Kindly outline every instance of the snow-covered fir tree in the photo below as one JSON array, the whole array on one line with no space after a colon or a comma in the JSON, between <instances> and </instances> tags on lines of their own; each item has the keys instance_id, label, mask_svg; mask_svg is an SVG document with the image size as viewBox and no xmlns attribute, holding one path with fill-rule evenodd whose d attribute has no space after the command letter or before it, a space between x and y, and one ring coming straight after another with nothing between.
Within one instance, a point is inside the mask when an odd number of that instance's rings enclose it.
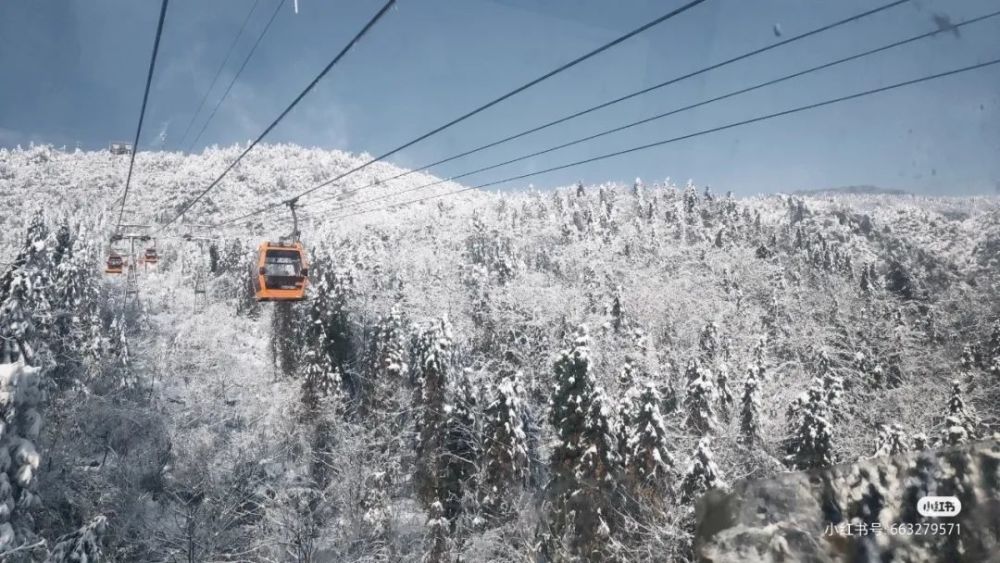
<instances>
[{"instance_id":1,"label":"snow-covered fir tree","mask_svg":"<svg viewBox=\"0 0 1000 563\"><path fill-rule=\"evenodd\" d=\"M689 181L683 192L683 208L685 213L690 214L694 213L698 205L698 197L696 189L693 182Z\"/></svg>"},{"instance_id":2,"label":"snow-covered fir tree","mask_svg":"<svg viewBox=\"0 0 1000 563\"><path fill-rule=\"evenodd\" d=\"M986 369L990 371L994 376L1000 377L1000 317L993 321L991 328L989 339L986 345L986 357L984 362Z\"/></svg>"},{"instance_id":3,"label":"snow-covered fir tree","mask_svg":"<svg viewBox=\"0 0 1000 563\"><path fill-rule=\"evenodd\" d=\"M948 401L948 407L944 422L944 427L942 431L942 442L948 445L957 445L980 438L980 421L977 415L967 406L963 397L960 382L956 380L952 382L952 391Z\"/></svg>"},{"instance_id":4,"label":"snow-covered fir tree","mask_svg":"<svg viewBox=\"0 0 1000 563\"><path fill-rule=\"evenodd\" d=\"M398 431L399 422L397 414L401 407L401 393L404 382L408 381L409 365L407 336L408 326L399 304L394 304L388 313L380 316L373 333L368 358L368 384L364 386L363 407L370 415L384 422L386 426L396 429L387 432L384 438L392 438Z\"/></svg>"},{"instance_id":5,"label":"snow-covered fir tree","mask_svg":"<svg viewBox=\"0 0 1000 563\"><path fill-rule=\"evenodd\" d=\"M623 302L622 287L618 285L612 295L611 303L608 309L608 313L611 318L610 323L611 327L615 332L619 332L625 329L627 325L627 320Z\"/></svg>"},{"instance_id":6,"label":"snow-covered fir tree","mask_svg":"<svg viewBox=\"0 0 1000 563\"><path fill-rule=\"evenodd\" d=\"M580 326L575 335L571 347L561 352L554 366L556 381L549 404L549 422L555 430L559 439L553 451L551 462L554 479L554 488L564 488L572 486L575 471L582 453L581 440L586 415L595 392L593 377L590 371L590 339L586 326Z\"/></svg>"},{"instance_id":7,"label":"snow-covered fir tree","mask_svg":"<svg viewBox=\"0 0 1000 563\"><path fill-rule=\"evenodd\" d=\"M480 464L481 440L481 431L479 423L479 408L475 390L467 372L463 372L450 387L450 398L445 408L444 433L444 453L441 469L441 479L438 486L438 494L444 508L444 514L453 523L462 511L466 492L473 489L472 484Z\"/></svg>"},{"instance_id":8,"label":"snow-covered fir tree","mask_svg":"<svg viewBox=\"0 0 1000 563\"><path fill-rule=\"evenodd\" d=\"M615 471L617 465L616 450L607 401L600 390L596 388L590 369L590 339L585 326L581 326L576 333L571 347L562 351L555 363L556 384L550 402L549 421L556 431L558 439L549 462L553 477L548 490L553 504L548 520L555 535L551 540L569 549L569 556L581 557L588 561L600 560L612 530L614 514L614 491L617 486ZM562 549L554 545L552 549Z\"/></svg>"},{"instance_id":9,"label":"snow-covered fir tree","mask_svg":"<svg viewBox=\"0 0 1000 563\"><path fill-rule=\"evenodd\" d=\"M323 358L330 364L329 371L338 375L353 399L361 392L359 383L348 368L354 358L354 348L348 304L351 293L352 277L346 269L321 268L315 285L309 310L307 314L308 324L304 334L306 348L315 347Z\"/></svg>"},{"instance_id":10,"label":"snow-covered fir tree","mask_svg":"<svg viewBox=\"0 0 1000 563\"><path fill-rule=\"evenodd\" d=\"M813 385L818 385L823 391L824 395L824 399L830 407L831 411L837 408L841 405L844 389L843 379L832 367L828 352L824 348L817 353L814 363L815 369Z\"/></svg>"},{"instance_id":11,"label":"snow-covered fir tree","mask_svg":"<svg viewBox=\"0 0 1000 563\"><path fill-rule=\"evenodd\" d=\"M406 347L406 323L400 307L397 303L391 309L388 314L381 316L375 330L373 338L373 364L376 370L375 377L382 378L387 378L394 381L401 381L407 370Z\"/></svg>"},{"instance_id":12,"label":"snow-covered fir tree","mask_svg":"<svg viewBox=\"0 0 1000 563\"><path fill-rule=\"evenodd\" d=\"M425 563L448 563L451 559L451 555L453 548L453 542L451 538L449 519L445 516L442 502L435 501L430 504L426 526L427 530L425 543L427 547L421 561Z\"/></svg>"},{"instance_id":13,"label":"snow-covered fir tree","mask_svg":"<svg viewBox=\"0 0 1000 563\"><path fill-rule=\"evenodd\" d=\"M429 505L439 500L439 488L443 463L447 398L448 367L450 362L453 337L450 322L445 318L435 321L420 334L415 359L415 368L417 372L417 389L414 395L417 438L416 453L417 457L416 482L421 497Z\"/></svg>"},{"instance_id":14,"label":"snow-covered fir tree","mask_svg":"<svg viewBox=\"0 0 1000 563\"><path fill-rule=\"evenodd\" d=\"M492 399L485 409L485 434L483 458L483 474L480 486L481 503L487 515L500 519L507 517L512 509L512 500L525 484L528 476L528 449L525 422L526 412L524 402L524 396L519 371L503 377L497 385Z\"/></svg>"},{"instance_id":15,"label":"snow-covered fir tree","mask_svg":"<svg viewBox=\"0 0 1000 563\"><path fill-rule=\"evenodd\" d=\"M711 450L711 438L706 436L700 439L680 483L680 498L682 503L691 503L707 490L724 488L727 486L714 459L714 455Z\"/></svg>"},{"instance_id":16,"label":"snow-covered fir tree","mask_svg":"<svg viewBox=\"0 0 1000 563\"><path fill-rule=\"evenodd\" d=\"M720 348L720 344L718 327L715 322L709 322L703 328L699 335L699 347L703 361L710 364L717 359Z\"/></svg>"},{"instance_id":17,"label":"snow-covered fir tree","mask_svg":"<svg viewBox=\"0 0 1000 563\"><path fill-rule=\"evenodd\" d=\"M107 531L107 519L103 516L98 516L75 532L59 538L44 563L95 563L103 561L102 537Z\"/></svg>"},{"instance_id":18,"label":"snow-covered fir tree","mask_svg":"<svg viewBox=\"0 0 1000 563\"><path fill-rule=\"evenodd\" d=\"M342 379L339 369L334 364L327 354L327 347L324 334L320 334L305 352L303 362L302 400L307 412L313 414L307 416L313 416L321 401L330 397L332 404L339 405L343 401L342 392Z\"/></svg>"},{"instance_id":19,"label":"snow-covered fir tree","mask_svg":"<svg viewBox=\"0 0 1000 563\"><path fill-rule=\"evenodd\" d=\"M786 459L790 467L802 470L829 467L834 463L833 457L831 427L829 422L827 404L827 393L818 386L814 385L808 391L797 412L798 420L792 421L795 429L788 442Z\"/></svg>"},{"instance_id":20,"label":"snow-covered fir tree","mask_svg":"<svg viewBox=\"0 0 1000 563\"><path fill-rule=\"evenodd\" d=\"M690 361L686 371L687 381L686 393L684 398L685 426L694 433L701 435L713 431L718 423L714 407L716 393L711 370L704 366L698 359Z\"/></svg>"},{"instance_id":21,"label":"snow-covered fir tree","mask_svg":"<svg viewBox=\"0 0 1000 563\"><path fill-rule=\"evenodd\" d=\"M747 374L744 383L744 387L740 403L740 427L737 442L749 448L759 445L761 441L760 424L760 380L763 369L756 360L747 370Z\"/></svg>"},{"instance_id":22,"label":"snow-covered fir tree","mask_svg":"<svg viewBox=\"0 0 1000 563\"><path fill-rule=\"evenodd\" d=\"M609 402L599 387L594 393L585 418L583 431L580 438L581 453L576 473L575 490L569 494L565 501L572 514L571 552L587 561L607 560L609 541L616 528L619 480L617 472L620 462L617 458L615 439L611 424Z\"/></svg>"},{"instance_id":23,"label":"snow-covered fir tree","mask_svg":"<svg viewBox=\"0 0 1000 563\"><path fill-rule=\"evenodd\" d=\"M675 464L667 444L666 425L660 409L662 399L654 384L650 382L646 382L628 394L631 400L629 423L630 430L625 438L627 440L623 462L625 469L625 479L632 495L652 500L661 499L669 489Z\"/></svg>"},{"instance_id":24,"label":"snow-covered fir tree","mask_svg":"<svg viewBox=\"0 0 1000 563\"><path fill-rule=\"evenodd\" d=\"M718 396L720 412L723 419L728 422L730 419L730 414L735 401L729 386L728 366L723 362L716 370L717 375L716 380L716 391Z\"/></svg>"}]
</instances>

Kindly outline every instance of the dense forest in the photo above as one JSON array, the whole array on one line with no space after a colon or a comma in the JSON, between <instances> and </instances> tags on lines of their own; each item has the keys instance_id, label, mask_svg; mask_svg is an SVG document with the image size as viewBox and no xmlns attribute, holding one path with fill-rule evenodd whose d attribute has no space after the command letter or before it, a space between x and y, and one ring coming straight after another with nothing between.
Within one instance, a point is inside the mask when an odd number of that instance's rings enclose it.
<instances>
[{"instance_id":1,"label":"dense forest","mask_svg":"<svg viewBox=\"0 0 1000 563\"><path fill-rule=\"evenodd\" d=\"M700 497L743 480L970 443L1000 431L1000 206L995 198L932 198L903 195L763 195L739 198L687 182L634 182L503 193L474 192L346 218L307 206L301 229L311 264L308 301L292 304L257 303L250 280L258 242L290 229L282 214L216 230L184 225L158 236L159 264L139 266L139 296L126 297L124 276L105 276L120 164L113 155L32 147L0 151L0 263L0 555L6 561L689 561L698 558L693 545ZM192 210L192 223L210 224L248 211L255 201L349 168L362 156L270 145ZM828 495L844 516L893 523L916 517L903 504L930 481L963 492L963 503L998 501L977 495L973 482L1000 478L967 469L959 456L939 474L892 483L868 473ZM129 221L156 225L239 150L237 146L196 155L141 153L135 165L149 185L137 185ZM977 536L926 540L901 561L964 561ZM378 185L355 198L386 194L435 179L418 174L407 183ZM398 170L381 164L339 190L346 192ZM858 502L858 491L879 486L885 493L879 503ZM203 243L179 236L196 230Z\"/></svg>"}]
</instances>

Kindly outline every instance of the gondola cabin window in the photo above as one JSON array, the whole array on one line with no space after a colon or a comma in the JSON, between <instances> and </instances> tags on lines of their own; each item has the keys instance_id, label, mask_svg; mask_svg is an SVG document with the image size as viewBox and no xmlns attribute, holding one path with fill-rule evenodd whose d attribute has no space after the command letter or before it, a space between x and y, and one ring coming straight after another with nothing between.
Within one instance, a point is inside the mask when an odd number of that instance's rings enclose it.
<instances>
[{"instance_id":1,"label":"gondola cabin window","mask_svg":"<svg viewBox=\"0 0 1000 563\"><path fill-rule=\"evenodd\" d=\"M266 255L264 276L298 276L300 272L301 266L300 257L298 252L293 250L269 250Z\"/></svg>"}]
</instances>

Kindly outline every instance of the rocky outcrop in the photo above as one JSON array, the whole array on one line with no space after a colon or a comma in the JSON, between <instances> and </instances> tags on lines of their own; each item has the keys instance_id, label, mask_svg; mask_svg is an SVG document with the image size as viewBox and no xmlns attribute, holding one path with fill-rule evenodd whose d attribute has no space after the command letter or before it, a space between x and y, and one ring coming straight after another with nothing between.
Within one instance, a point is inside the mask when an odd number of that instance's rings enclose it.
<instances>
[{"instance_id":1,"label":"rocky outcrop","mask_svg":"<svg viewBox=\"0 0 1000 563\"><path fill-rule=\"evenodd\" d=\"M728 493L713 492L700 499L695 545L698 561L718 563L755 562L872 562L887 561L967 563L1000 562L1000 442L992 440L962 446L867 460L823 470L783 474L773 479L740 482ZM955 517L924 517L915 508L919 498L934 496L956 496L962 504L961 512Z\"/></svg>"}]
</instances>

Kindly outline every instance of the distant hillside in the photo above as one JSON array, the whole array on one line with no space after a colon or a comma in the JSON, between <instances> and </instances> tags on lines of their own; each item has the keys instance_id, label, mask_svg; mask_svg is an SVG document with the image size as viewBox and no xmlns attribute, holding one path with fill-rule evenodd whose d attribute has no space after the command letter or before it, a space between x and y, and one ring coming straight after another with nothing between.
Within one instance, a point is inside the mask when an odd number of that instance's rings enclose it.
<instances>
[{"instance_id":1,"label":"distant hillside","mask_svg":"<svg viewBox=\"0 0 1000 563\"><path fill-rule=\"evenodd\" d=\"M108 222L117 220L118 204L129 165L129 157L102 151L67 151L41 144L26 148L0 149L0 206L8 205L16 209L40 207L52 215L67 214L79 217L104 217ZM280 144L261 144L185 215L184 221L201 224L212 223L247 213L267 203L279 201L356 167L369 159L369 155ZM131 188L125 212L126 222L156 225L171 219L181 207L212 182L243 149L241 145L213 147L196 154L146 151L137 154ZM415 173L385 182L379 180L398 176L406 170L384 162L378 162L302 200L304 225L322 217L336 216L332 211L351 203L353 209L374 207L384 200L361 206L364 202L400 192L419 197L457 190L463 186L425 173ZM0 229L12 233L21 233L30 214L0 212ZM273 213L254 218L259 229L278 232L286 229L287 213ZM478 199L482 194L469 192L448 200ZM0 236L0 261L6 256Z\"/></svg>"},{"instance_id":2,"label":"distant hillside","mask_svg":"<svg viewBox=\"0 0 1000 563\"><path fill-rule=\"evenodd\" d=\"M844 194L859 195L910 195L907 191L898 189L884 188L871 185L856 185L852 186L847 186L794 191L793 194L800 195L810 195L815 196Z\"/></svg>"}]
</instances>

